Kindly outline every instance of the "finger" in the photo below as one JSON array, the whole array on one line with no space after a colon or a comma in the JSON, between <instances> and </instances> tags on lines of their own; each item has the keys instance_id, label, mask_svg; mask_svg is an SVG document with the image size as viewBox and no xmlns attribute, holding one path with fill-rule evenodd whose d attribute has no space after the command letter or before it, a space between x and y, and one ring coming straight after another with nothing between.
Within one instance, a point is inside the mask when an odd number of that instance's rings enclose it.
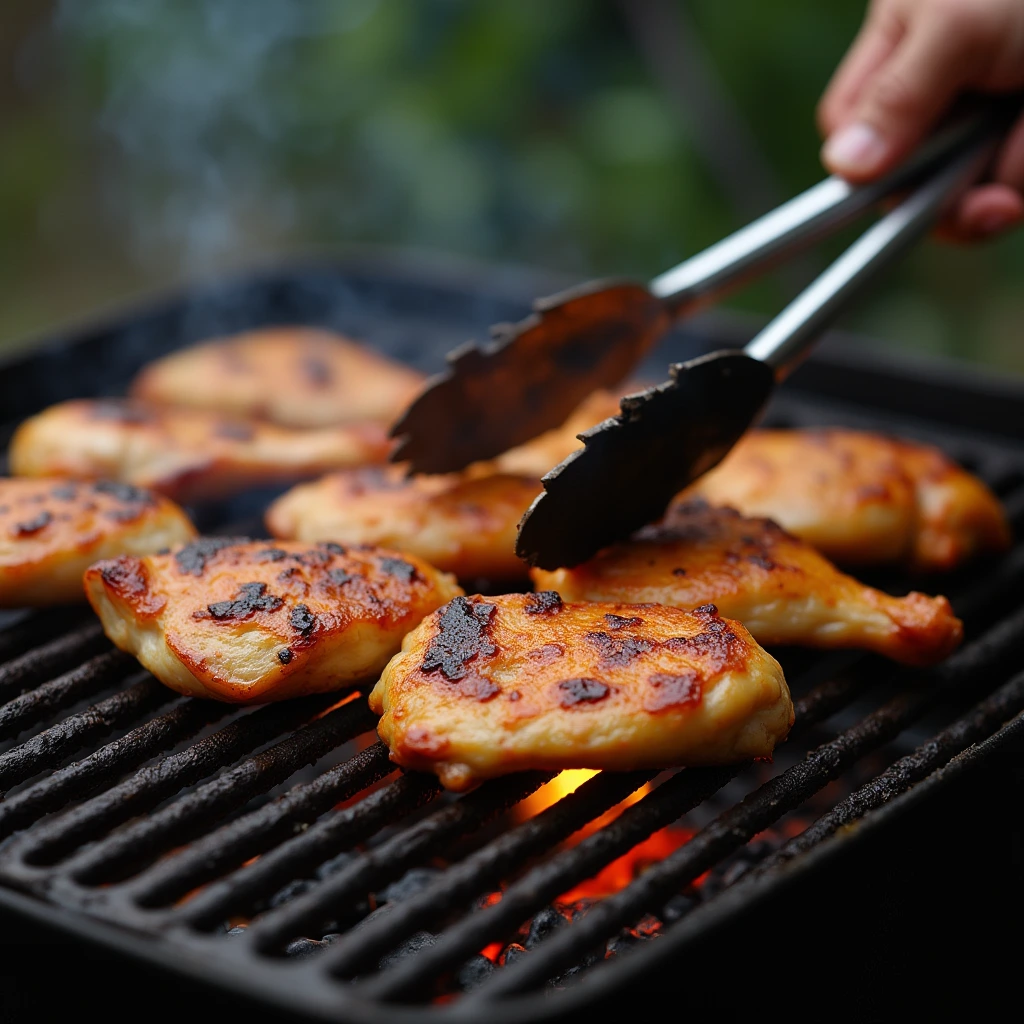
<instances>
[{"instance_id":1,"label":"finger","mask_svg":"<svg viewBox=\"0 0 1024 1024\"><path fill-rule=\"evenodd\" d=\"M966 29L960 33L950 32L948 19L928 18L914 21L889 58L865 86L851 119L827 139L821 156L829 169L853 180L869 179L889 169L920 140L983 60L983 50L977 37Z\"/></svg>"},{"instance_id":2,"label":"finger","mask_svg":"<svg viewBox=\"0 0 1024 1024\"><path fill-rule=\"evenodd\" d=\"M940 238L955 241L978 241L998 234L1020 223L1024 218L1024 199L1018 191L1003 183L986 183L970 190L959 202L943 223L939 231Z\"/></svg>"},{"instance_id":3,"label":"finger","mask_svg":"<svg viewBox=\"0 0 1024 1024\"><path fill-rule=\"evenodd\" d=\"M1024 117L1021 117L1011 132L1001 151L996 163L993 176L995 180L1011 187L1024 195Z\"/></svg>"},{"instance_id":4,"label":"finger","mask_svg":"<svg viewBox=\"0 0 1024 1024\"><path fill-rule=\"evenodd\" d=\"M829 135L848 119L855 109L864 85L889 57L899 42L905 30L905 24L890 6L875 2L870 8L866 20L848 52L833 75L818 105L817 118L819 126L825 136Z\"/></svg>"}]
</instances>

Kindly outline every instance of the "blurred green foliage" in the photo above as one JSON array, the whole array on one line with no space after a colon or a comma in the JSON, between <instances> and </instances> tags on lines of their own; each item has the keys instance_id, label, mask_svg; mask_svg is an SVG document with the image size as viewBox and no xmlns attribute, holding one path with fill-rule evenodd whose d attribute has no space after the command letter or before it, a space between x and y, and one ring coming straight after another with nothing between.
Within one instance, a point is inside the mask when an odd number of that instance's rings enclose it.
<instances>
[{"instance_id":1,"label":"blurred green foliage","mask_svg":"<svg viewBox=\"0 0 1024 1024\"><path fill-rule=\"evenodd\" d=\"M6 0L0 43L0 344L16 342L146 290L350 243L379 243L455 252L487 260L549 267L581 276L656 274L740 224L743 219L708 169L674 97L664 93L618 3L575 0L88 0ZM690 0L685 7L697 37L779 184L781 199L820 178L814 104L860 22L863 0ZM1024 232L993 245L967 250L923 245L846 321L885 340L1024 370ZM762 312L775 310L789 293L771 281L739 294L734 303Z\"/></svg>"}]
</instances>

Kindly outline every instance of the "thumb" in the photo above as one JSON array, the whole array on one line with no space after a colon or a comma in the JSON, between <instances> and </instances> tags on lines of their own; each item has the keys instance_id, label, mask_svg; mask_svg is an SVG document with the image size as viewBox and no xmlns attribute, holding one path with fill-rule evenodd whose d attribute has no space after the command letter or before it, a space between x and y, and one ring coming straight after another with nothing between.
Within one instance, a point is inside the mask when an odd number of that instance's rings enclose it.
<instances>
[{"instance_id":1,"label":"thumb","mask_svg":"<svg viewBox=\"0 0 1024 1024\"><path fill-rule=\"evenodd\" d=\"M914 22L892 53L863 87L856 107L841 126L829 136L822 150L822 160L830 170L853 180L870 179L890 169L922 139L972 75L982 50L972 32L953 32L947 21L933 18Z\"/></svg>"}]
</instances>

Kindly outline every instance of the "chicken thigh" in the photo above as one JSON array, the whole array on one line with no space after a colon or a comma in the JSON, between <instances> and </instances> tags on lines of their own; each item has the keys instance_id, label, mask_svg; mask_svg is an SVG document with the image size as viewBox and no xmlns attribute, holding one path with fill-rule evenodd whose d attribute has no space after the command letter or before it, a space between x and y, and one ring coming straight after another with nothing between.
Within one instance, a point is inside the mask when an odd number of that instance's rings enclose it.
<instances>
[{"instance_id":1,"label":"chicken thigh","mask_svg":"<svg viewBox=\"0 0 1024 1024\"><path fill-rule=\"evenodd\" d=\"M223 497L250 487L307 478L341 468L383 461L390 447L382 425L367 423L297 431L263 422L236 420L201 410L175 409L116 399L68 401L52 407L24 422L14 435L9 452L11 471L18 476L66 476L80 478L104 478L151 488L181 501Z\"/></svg>"},{"instance_id":2,"label":"chicken thigh","mask_svg":"<svg viewBox=\"0 0 1024 1024\"><path fill-rule=\"evenodd\" d=\"M406 477L400 466L343 471L292 489L272 504L266 515L267 527L274 536L305 541L334 540L343 543L372 543L414 553L441 569L455 573L461 579L513 580L526 577L526 566L514 553L517 524L542 487L537 479L500 473L475 477L462 474Z\"/></svg>"},{"instance_id":3,"label":"chicken thigh","mask_svg":"<svg viewBox=\"0 0 1024 1024\"><path fill-rule=\"evenodd\" d=\"M486 597L458 597L440 609L409 634L370 695L371 710L383 715L377 730L399 765L435 772L447 789L463 791L485 779L520 770L581 768L623 770L723 763L770 755L792 726L793 707L781 667L739 624L720 617L713 605L686 612L669 607L612 603L564 604L554 592Z\"/></svg>"},{"instance_id":4,"label":"chicken thigh","mask_svg":"<svg viewBox=\"0 0 1024 1024\"><path fill-rule=\"evenodd\" d=\"M141 555L186 542L196 535L186 514L168 499L136 487L112 482L85 483L55 478L32 479L0 478L0 607L41 606L84 600L83 573L95 560L123 554Z\"/></svg>"},{"instance_id":5,"label":"chicken thigh","mask_svg":"<svg viewBox=\"0 0 1024 1024\"><path fill-rule=\"evenodd\" d=\"M258 418L287 427L312 428L369 420L390 423L413 398L423 384L423 375L347 338L324 330L297 326L258 329L184 349L146 366L132 384L131 395L150 402L214 411L236 416Z\"/></svg>"},{"instance_id":6,"label":"chicken thigh","mask_svg":"<svg viewBox=\"0 0 1024 1024\"><path fill-rule=\"evenodd\" d=\"M1004 550L1012 540L1006 518L997 498L981 480L956 465L939 450L919 444L851 430L756 430L742 439L724 461L686 492L717 505L730 505L747 515L768 517L842 565L897 563L922 571L948 570L978 553Z\"/></svg>"},{"instance_id":7,"label":"chicken thigh","mask_svg":"<svg viewBox=\"0 0 1024 1024\"><path fill-rule=\"evenodd\" d=\"M895 598L843 574L809 545L788 534L770 520L748 518L731 509L713 507L699 500L672 505L663 523L642 529L629 540L606 549L589 561L572 569L530 570L537 588L558 591L566 601L656 602L686 609L713 602L723 614L741 621L760 644L797 644L825 648L860 647L913 666L938 662L960 644L963 629L945 597L931 597L915 592Z\"/></svg>"},{"instance_id":8,"label":"chicken thigh","mask_svg":"<svg viewBox=\"0 0 1024 1024\"><path fill-rule=\"evenodd\" d=\"M259 703L339 689L375 679L408 632L437 607L461 592L453 579L412 556L379 549L205 537L170 553L140 557L126 556L97 563L85 573L86 593L112 642L132 654L164 684L181 693L236 703Z\"/></svg>"}]
</instances>

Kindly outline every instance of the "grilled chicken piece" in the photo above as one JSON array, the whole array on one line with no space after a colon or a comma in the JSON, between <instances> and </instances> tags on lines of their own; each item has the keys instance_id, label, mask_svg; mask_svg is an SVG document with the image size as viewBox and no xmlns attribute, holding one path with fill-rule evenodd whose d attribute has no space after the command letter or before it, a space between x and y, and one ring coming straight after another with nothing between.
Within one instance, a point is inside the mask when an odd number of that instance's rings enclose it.
<instances>
[{"instance_id":1,"label":"grilled chicken piece","mask_svg":"<svg viewBox=\"0 0 1024 1024\"><path fill-rule=\"evenodd\" d=\"M475 477L460 474L406 478L401 466L382 468L373 467L340 472L294 488L272 504L266 515L266 525L274 536L305 541L333 540L345 543L371 543L411 552L441 569L453 572L462 579L485 577L492 580L511 580L526 577L526 566L514 553L517 524L542 487L535 478L499 474Z\"/></svg>"},{"instance_id":2,"label":"grilled chicken piece","mask_svg":"<svg viewBox=\"0 0 1024 1024\"><path fill-rule=\"evenodd\" d=\"M542 488L538 478L580 446L577 435L619 411L619 399L612 392L597 390L577 408L564 425L487 462L476 463L460 474L406 477L403 467L357 469L339 472L314 483L298 486L273 504L265 517L268 529L277 537L381 544L417 554L438 567L455 573L463 580L513 581L525 577L526 567L514 552L518 523Z\"/></svg>"},{"instance_id":3,"label":"grilled chicken piece","mask_svg":"<svg viewBox=\"0 0 1024 1024\"><path fill-rule=\"evenodd\" d=\"M295 430L260 422L233 420L210 412L153 406L129 400L73 400L52 407L22 423L12 440L9 458L14 475L107 478L151 488L181 501L222 497L249 487L313 477L332 470L384 460L389 446L383 426L367 423L308 430Z\"/></svg>"},{"instance_id":4,"label":"grilled chicken piece","mask_svg":"<svg viewBox=\"0 0 1024 1024\"><path fill-rule=\"evenodd\" d=\"M525 769L587 768L621 770L721 763L770 755L792 726L793 708L782 670L740 624L721 618L712 605L689 612L653 605L595 603L564 604L555 592L453 599L409 634L370 695L371 710L383 715L377 730L399 765L435 772L447 789L463 791L488 778Z\"/></svg>"},{"instance_id":5,"label":"grilled chicken piece","mask_svg":"<svg viewBox=\"0 0 1024 1024\"><path fill-rule=\"evenodd\" d=\"M770 520L746 518L732 509L712 507L699 500L672 505L663 523L640 530L631 540L607 548L588 562L572 569L530 571L537 588L557 590L567 600L655 602L688 609L714 602L724 615L740 620L761 644L798 644L826 648L859 647L907 664L923 666L938 662L960 644L963 629L945 597L931 597L914 592L897 599L844 575L809 545L789 535Z\"/></svg>"},{"instance_id":6,"label":"grilled chicken piece","mask_svg":"<svg viewBox=\"0 0 1024 1024\"><path fill-rule=\"evenodd\" d=\"M412 557L376 548L344 548L335 544L310 545L206 537L168 554L139 557L125 556L93 565L85 574L86 593L112 642L131 654L168 687L184 694L242 704L260 703L339 689L375 678L400 646L403 636L433 610L461 592L453 578Z\"/></svg>"},{"instance_id":7,"label":"grilled chicken piece","mask_svg":"<svg viewBox=\"0 0 1024 1024\"><path fill-rule=\"evenodd\" d=\"M0 607L42 606L84 600L82 577L88 566L98 559L124 554L144 554L189 541L196 533L185 513L170 501L142 489L111 482L83 483L54 478L28 480L0 478Z\"/></svg>"},{"instance_id":8,"label":"grilled chicken piece","mask_svg":"<svg viewBox=\"0 0 1024 1024\"><path fill-rule=\"evenodd\" d=\"M491 464L497 471L539 478L561 462L582 445L578 438L579 434L620 412L619 396L607 390L597 390L581 403L561 427L546 432L526 443L510 450L497 457Z\"/></svg>"},{"instance_id":9,"label":"grilled chicken piece","mask_svg":"<svg viewBox=\"0 0 1024 1024\"><path fill-rule=\"evenodd\" d=\"M897 562L922 571L947 570L978 553L1004 550L1012 539L1001 505L985 484L934 448L865 432L830 430L756 430L742 439L721 465L702 478L689 492L714 504L732 506L747 515L767 516L841 564L859 565Z\"/></svg>"},{"instance_id":10,"label":"grilled chicken piece","mask_svg":"<svg viewBox=\"0 0 1024 1024\"><path fill-rule=\"evenodd\" d=\"M390 423L413 398L422 385L423 375L343 336L323 330L299 327L270 327L208 342L176 353L147 366L132 383L132 396L152 402L215 411L238 416L264 419L282 426L308 428L371 420Z\"/></svg>"}]
</instances>

